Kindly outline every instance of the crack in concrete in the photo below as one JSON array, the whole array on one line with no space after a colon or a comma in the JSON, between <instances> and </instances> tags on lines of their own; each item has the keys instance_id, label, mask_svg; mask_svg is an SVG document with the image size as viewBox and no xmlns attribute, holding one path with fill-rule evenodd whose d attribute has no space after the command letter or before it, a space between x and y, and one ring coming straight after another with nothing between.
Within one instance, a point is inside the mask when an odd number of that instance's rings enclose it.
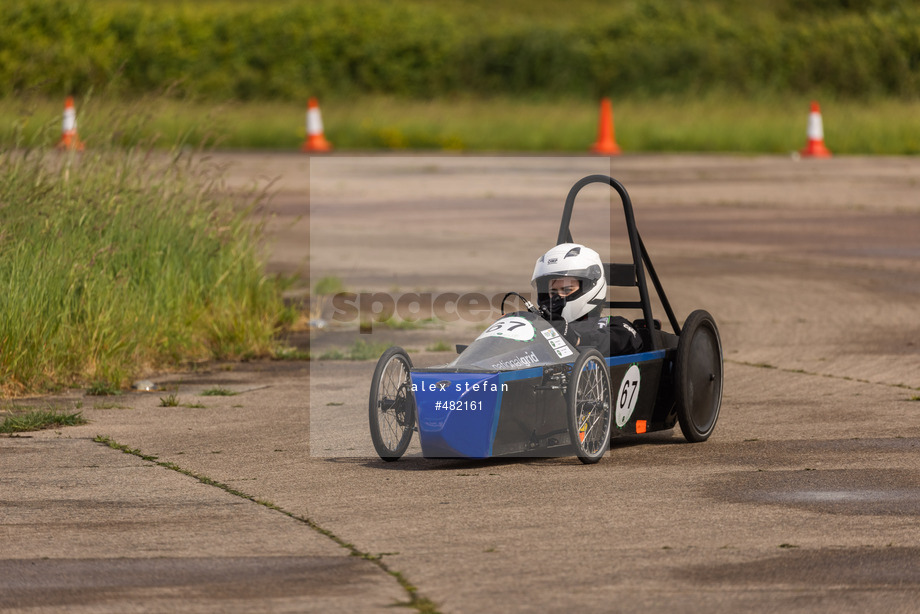
<instances>
[{"instance_id":1,"label":"crack in concrete","mask_svg":"<svg viewBox=\"0 0 920 614\"><path fill-rule=\"evenodd\" d=\"M869 380L847 376L843 376L825 373L812 372L801 369L794 369L781 367L766 363L756 363L745 361L730 359L724 359L724 362L737 365L751 367L776 370L781 372L819 377L883 386L891 388L901 389L913 391L920 391L920 387L915 387L904 384L896 384Z\"/></svg>"},{"instance_id":2,"label":"crack in concrete","mask_svg":"<svg viewBox=\"0 0 920 614\"><path fill-rule=\"evenodd\" d=\"M236 489L224 483L183 468L174 463L160 460L155 456L145 454L141 451L119 443L107 436L97 435L93 441L123 453L135 456L143 460L194 479L206 485L218 488L232 495L249 501L285 515L306 525L313 530L330 539L341 547L349 551L350 555L367 560L395 579L406 592L409 598L408 602L399 602L393 605L413 608L423 614L439 614L435 603L419 593L418 589L408 580L402 572L392 569L382 560L383 556L393 553L381 553L375 554L363 551L312 520L284 509L272 502L260 499Z\"/></svg>"}]
</instances>

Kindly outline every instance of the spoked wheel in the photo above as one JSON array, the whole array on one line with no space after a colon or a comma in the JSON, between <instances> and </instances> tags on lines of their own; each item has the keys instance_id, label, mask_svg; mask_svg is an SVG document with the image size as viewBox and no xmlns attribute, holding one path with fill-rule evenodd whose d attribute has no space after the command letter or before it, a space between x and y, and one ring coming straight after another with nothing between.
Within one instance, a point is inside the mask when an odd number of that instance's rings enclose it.
<instances>
[{"instance_id":1,"label":"spoked wheel","mask_svg":"<svg viewBox=\"0 0 920 614\"><path fill-rule=\"evenodd\" d=\"M416 408L415 399L411 389L410 371L412 364L407 352L399 347L390 347L378 360L370 389L369 406L369 418L371 438L377 453L384 461L394 461L400 458L408 448L416 421Z\"/></svg>"},{"instance_id":2,"label":"spoked wheel","mask_svg":"<svg viewBox=\"0 0 920 614\"><path fill-rule=\"evenodd\" d=\"M718 329L712 316L704 310L697 310L690 314L681 331L676 355L675 376L677 411L681 431L689 442L702 442L709 438L716 425L721 405L723 382L723 355Z\"/></svg>"},{"instance_id":3,"label":"spoked wheel","mask_svg":"<svg viewBox=\"0 0 920 614\"><path fill-rule=\"evenodd\" d=\"M579 459L585 464L597 463L604 455L609 447L612 427L612 413L611 390L608 368L602 355L596 350L591 349L581 353L575 363L570 377L567 394L568 423L570 438Z\"/></svg>"}]
</instances>

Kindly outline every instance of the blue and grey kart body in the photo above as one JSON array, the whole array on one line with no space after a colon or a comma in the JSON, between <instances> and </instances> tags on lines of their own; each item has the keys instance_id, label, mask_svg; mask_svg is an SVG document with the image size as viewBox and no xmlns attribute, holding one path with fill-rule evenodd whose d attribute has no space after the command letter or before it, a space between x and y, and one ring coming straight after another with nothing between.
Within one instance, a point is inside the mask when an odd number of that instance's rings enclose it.
<instances>
[{"instance_id":1,"label":"blue and grey kart body","mask_svg":"<svg viewBox=\"0 0 920 614\"><path fill-rule=\"evenodd\" d=\"M551 448L571 446L564 389L579 351L568 343L549 322L538 315L525 311L504 316L488 328L451 363L443 367L411 370L411 386L417 409L419 437L424 457L483 458L507 454L535 453L544 457ZM632 434L672 428L677 420L670 388L658 389L667 350L604 358L617 395L613 400L614 418L613 435Z\"/></svg>"},{"instance_id":2,"label":"blue and grey kart body","mask_svg":"<svg viewBox=\"0 0 920 614\"><path fill-rule=\"evenodd\" d=\"M723 366L721 342L713 317L703 310L695 311L679 326L635 225L631 203L625 188L612 177L592 175L577 182L567 196L556 244L573 242L569 226L576 194L589 183L606 183L621 196L633 262L604 265L608 285L634 288L638 293L638 301L607 302L608 309L641 311L642 317L632 321L643 342L639 353L605 357L591 347L574 347L525 299L528 310L505 314L488 327L448 365L414 369L407 353L399 347L389 348L378 362L371 386L369 404L370 431L375 448L383 460L397 460L407 449L413 432L418 432L423 455L428 458L487 458L504 455L555 456L572 452L585 463L595 463L603 457L613 437L671 429L678 424L688 442L705 441L713 432L721 405ZM646 278L651 280L674 333L664 332L652 313Z\"/></svg>"}]
</instances>

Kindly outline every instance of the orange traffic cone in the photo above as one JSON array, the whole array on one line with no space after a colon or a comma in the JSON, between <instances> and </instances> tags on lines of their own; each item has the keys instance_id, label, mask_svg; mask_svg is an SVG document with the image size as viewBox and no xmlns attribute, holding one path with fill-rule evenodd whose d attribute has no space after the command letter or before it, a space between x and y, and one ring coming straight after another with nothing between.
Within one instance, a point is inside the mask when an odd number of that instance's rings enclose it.
<instances>
[{"instance_id":1,"label":"orange traffic cone","mask_svg":"<svg viewBox=\"0 0 920 614\"><path fill-rule=\"evenodd\" d=\"M607 98L603 98L601 102L597 142L592 146L591 151L595 153L607 155L617 155L621 153L621 148L615 143L613 116L611 101Z\"/></svg>"},{"instance_id":2,"label":"orange traffic cone","mask_svg":"<svg viewBox=\"0 0 920 614\"><path fill-rule=\"evenodd\" d=\"M65 109L63 114L62 129L62 136L56 147L59 149L64 149L84 151L84 143L78 139L76 115L73 97L67 96L65 103Z\"/></svg>"},{"instance_id":3,"label":"orange traffic cone","mask_svg":"<svg viewBox=\"0 0 920 614\"><path fill-rule=\"evenodd\" d=\"M319 105L315 97L311 97L308 102L306 118L307 135L306 139L301 148L302 152L326 152L332 150L332 145L325 139L322 120Z\"/></svg>"},{"instance_id":4,"label":"orange traffic cone","mask_svg":"<svg viewBox=\"0 0 920 614\"><path fill-rule=\"evenodd\" d=\"M808 142L805 148L800 152L803 157L813 157L826 158L831 157L831 153L826 147L824 142L823 125L820 108L817 102L812 101L807 127L807 134Z\"/></svg>"}]
</instances>

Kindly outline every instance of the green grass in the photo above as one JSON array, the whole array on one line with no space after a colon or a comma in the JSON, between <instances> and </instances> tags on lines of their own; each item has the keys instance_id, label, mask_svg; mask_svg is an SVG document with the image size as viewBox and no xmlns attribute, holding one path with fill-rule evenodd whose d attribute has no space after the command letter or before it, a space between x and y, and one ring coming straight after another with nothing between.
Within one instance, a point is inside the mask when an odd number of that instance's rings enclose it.
<instances>
[{"instance_id":1,"label":"green grass","mask_svg":"<svg viewBox=\"0 0 920 614\"><path fill-rule=\"evenodd\" d=\"M328 304L334 295L345 290L343 281L338 276L325 276L316 282L313 287L312 293L308 298L309 307L307 312L308 322L321 320Z\"/></svg>"},{"instance_id":2,"label":"green grass","mask_svg":"<svg viewBox=\"0 0 920 614\"><path fill-rule=\"evenodd\" d=\"M161 397L159 407L175 407L179 406L179 398L177 394L171 393L165 397Z\"/></svg>"},{"instance_id":3,"label":"green grass","mask_svg":"<svg viewBox=\"0 0 920 614\"><path fill-rule=\"evenodd\" d=\"M285 346L275 348L275 349L272 355L272 359L282 361L293 360L310 360L310 353L307 351L299 349L295 347Z\"/></svg>"},{"instance_id":4,"label":"green grass","mask_svg":"<svg viewBox=\"0 0 920 614\"><path fill-rule=\"evenodd\" d=\"M292 318L281 301L282 282L265 275L258 246L261 229L250 214L258 196L237 197L221 186L219 172L176 147L159 152L137 147L121 148L116 134L127 126L114 114L104 131L86 139L91 151L81 154L48 151L42 131L30 136L20 125L14 147L0 151L0 278L4 283L0 306L0 394L20 394L94 383L89 394L118 389L140 370L210 359L231 359L270 354L278 327Z\"/></svg>"},{"instance_id":5,"label":"green grass","mask_svg":"<svg viewBox=\"0 0 920 614\"><path fill-rule=\"evenodd\" d=\"M425 349L428 351L437 352L454 351L455 347L449 343L442 340L440 340Z\"/></svg>"},{"instance_id":6,"label":"green grass","mask_svg":"<svg viewBox=\"0 0 920 614\"><path fill-rule=\"evenodd\" d=\"M325 134L338 151L393 150L419 150L481 152L563 152L586 153L596 138L599 102L580 99L488 98L451 98L422 101L380 96L322 99ZM806 96L743 97L737 94L641 98L613 97L616 140L625 152L696 152L787 153L804 147L810 98ZM304 140L304 111L299 105L273 102L207 104L161 99L129 102L93 99L84 104L77 100L80 135L90 148L113 143L126 147L145 140L166 144L180 140L194 146L207 142L221 148L257 148L297 151ZM833 154L920 154L920 118L914 101L887 99L856 101L820 98L826 142ZM49 147L58 139L62 102L6 100L0 100L0 143L12 144L18 135ZM124 117L131 129L106 136L107 126L112 116Z\"/></svg>"},{"instance_id":7,"label":"green grass","mask_svg":"<svg viewBox=\"0 0 920 614\"><path fill-rule=\"evenodd\" d=\"M366 360L377 360L391 345L387 343L368 342L362 339L357 339L350 347L344 350L337 348L330 349L320 355L319 360L351 360L355 361Z\"/></svg>"},{"instance_id":8,"label":"green grass","mask_svg":"<svg viewBox=\"0 0 920 614\"><path fill-rule=\"evenodd\" d=\"M129 409L129 407L123 404L115 403L100 402L93 404L93 409L101 410L122 409Z\"/></svg>"},{"instance_id":9,"label":"green grass","mask_svg":"<svg viewBox=\"0 0 920 614\"><path fill-rule=\"evenodd\" d=\"M385 320L373 322L363 322L364 327L383 326L395 330L413 330L426 328L432 326L436 322L434 318L414 319L404 319L394 316L392 316Z\"/></svg>"},{"instance_id":10,"label":"green grass","mask_svg":"<svg viewBox=\"0 0 920 614\"><path fill-rule=\"evenodd\" d=\"M65 413L54 410L31 410L24 413L7 416L0 424L0 433L7 434L40 430L68 426L86 424L87 420L82 416L82 412L70 413Z\"/></svg>"},{"instance_id":11,"label":"green grass","mask_svg":"<svg viewBox=\"0 0 920 614\"><path fill-rule=\"evenodd\" d=\"M338 276L325 276L315 283L313 289L313 295L321 296L332 295L341 292L345 290L344 283Z\"/></svg>"},{"instance_id":12,"label":"green grass","mask_svg":"<svg viewBox=\"0 0 920 614\"><path fill-rule=\"evenodd\" d=\"M207 389L201 392L201 396L236 396L238 393L222 387L218 386L213 388Z\"/></svg>"},{"instance_id":13,"label":"green grass","mask_svg":"<svg viewBox=\"0 0 920 614\"><path fill-rule=\"evenodd\" d=\"M327 136L340 149L425 149L485 152L494 151L553 151L586 153L596 138L599 107L597 102L576 100L535 100L519 99L406 101L390 98L371 98L351 102L330 100L323 105ZM806 142L806 129L810 101L806 98L745 99L738 96L710 96L649 99L612 99L616 140L625 152L710 152L785 153L803 148ZM916 103L900 101L853 102L822 100L826 144L836 154L920 154L920 117L916 112Z\"/></svg>"},{"instance_id":14,"label":"green grass","mask_svg":"<svg viewBox=\"0 0 920 614\"><path fill-rule=\"evenodd\" d=\"M91 383L86 392L87 396L112 396L119 395L121 392L117 386L105 380L98 380Z\"/></svg>"}]
</instances>

